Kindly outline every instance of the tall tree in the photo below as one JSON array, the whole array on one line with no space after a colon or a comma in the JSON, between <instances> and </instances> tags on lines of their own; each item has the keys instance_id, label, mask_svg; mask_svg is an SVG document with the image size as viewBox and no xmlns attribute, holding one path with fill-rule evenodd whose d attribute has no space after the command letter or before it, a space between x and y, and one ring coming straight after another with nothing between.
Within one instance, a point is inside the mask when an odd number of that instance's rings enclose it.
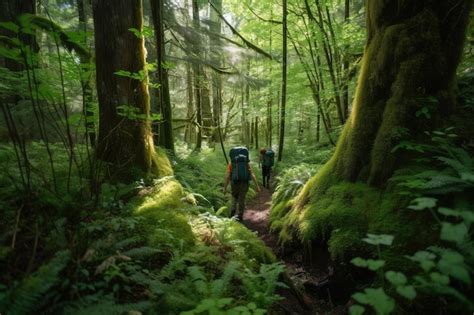
<instances>
[{"instance_id":1,"label":"tall tree","mask_svg":"<svg viewBox=\"0 0 474 315\"><path fill-rule=\"evenodd\" d=\"M0 3L0 22L12 22L19 23L19 17L24 14L36 14L36 0L24 0L20 1L16 0L2 0ZM29 47L33 50L39 50L36 42L36 36L28 32L20 32L20 39L25 46ZM23 70L23 65L20 63L12 59L5 59L1 62L6 68L12 71L19 71ZM5 28L1 27L0 30L0 35L11 37L17 35L10 31Z\"/></svg>"},{"instance_id":2,"label":"tall tree","mask_svg":"<svg viewBox=\"0 0 474 315\"><path fill-rule=\"evenodd\" d=\"M147 84L147 77L143 80L129 77L116 75L116 71L123 70L132 73L137 73L145 71L145 61L144 40L141 36L137 36L129 29L143 30L142 0L116 0L112 6L108 0L95 0L93 6L93 11L95 31L96 67L97 88L99 104L99 132L96 153L99 158L112 164L113 168L111 176L128 179L133 175L132 170L136 168L144 172L153 171L155 166L153 157L154 151L150 120L150 102Z\"/></svg>"},{"instance_id":3,"label":"tall tree","mask_svg":"<svg viewBox=\"0 0 474 315\"><path fill-rule=\"evenodd\" d=\"M222 12L222 0L209 0L217 10L210 8L210 31L212 36L210 37L211 51L211 56L216 67L221 68L221 46L219 37L221 33L221 20L216 11ZM214 71L211 76L212 78L212 107L213 125L216 131L213 134L213 141L219 141L219 130L222 119L222 83L221 74Z\"/></svg>"},{"instance_id":4,"label":"tall tree","mask_svg":"<svg viewBox=\"0 0 474 315\"><path fill-rule=\"evenodd\" d=\"M87 137L91 146L95 146L96 138L96 128L94 119L93 100L92 75L90 74L90 70L92 66L91 63L90 57L82 55L80 55L80 61L82 70L81 77L81 84L83 100L83 108L85 120L86 131ZM76 0L76 4L78 13L79 27L82 32L86 35L88 30L86 9L87 3L85 0ZM88 47L85 44L84 47Z\"/></svg>"},{"instance_id":5,"label":"tall tree","mask_svg":"<svg viewBox=\"0 0 474 315\"><path fill-rule=\"evenodd\" d=\"M164 22L164 0L151 0L151 6L156 43L157 53L157 74L158 82L160 85L158 89L156 89L157 97L162 121L161 119L159 126L159 144L168 150L174 151L174 143L172 119L172 112L169 88L168 72L165 63L165 45Z\"/></svg>"},{"instance_id":6,"label":"tall tree","mask_svg":"<svg viewBox=\"0 0 474 315\"><path fill-rule=\"evenodd\" d=\"M285 119L286 101L287 79L287 0L283 0L283 16L282 31L283 41L282 72L281 95L280 118L279 146L278 151L278 161L281 161L283 156L283 151L285 132Z\"/></svg>"},{"instance_id":7,"label":"tall tree","mask_svg":"<svg viewBox=\"0 0 474 315\"><path fill-rule=\"evenodd\" d=\"M196 121L198 125L198 131L197 133L195 150L200 150L202 146L202 128L203 124L202 113L202 98L203 76L203 72L202 65L197 63L193 63L194 85L194 96L196 107ZM197 0L192 0L192 15L193 25L195 29L199 29L200 27L199 9ZM197 58L200 54L200 50L197 42L193 46L193 53Z\"/></svg>"},{"instance_id":8,"label":"tall tree","mask_svg":"<svg viewBox=\"0 0 474 315\"><path fill-rule=\"evenodd\" d=\"M362 179L373 185L383 185L395 170L407 157L391 152L397 141L393 136L394 130L408 130L415 139L423 132L443 125L447 117L456 110L454 93L455 73L461 54L472 0L447 0L445 1L418 1L414 2L382 1L367 1L367 18L368 38L362 64L352 112L339 140L335 154L327 166L337 178L353 181ZM424 121L420 118L415 118L423 99L429 97L435 97L438 105L431 109L431 120Z\"/></svg>"}]
</instances>

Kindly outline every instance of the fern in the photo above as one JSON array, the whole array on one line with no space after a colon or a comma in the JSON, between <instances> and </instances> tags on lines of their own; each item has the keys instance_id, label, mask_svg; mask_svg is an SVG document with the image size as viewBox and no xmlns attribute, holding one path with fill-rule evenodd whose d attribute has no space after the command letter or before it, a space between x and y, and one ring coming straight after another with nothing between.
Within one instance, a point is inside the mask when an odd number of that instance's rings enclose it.
<instances>
[{"instance_id":1,"label":"fern","mask_svg":"<svg viewBox=\"0 0 474 315\"><path fill-rule=\"evenodd\" d=\"M152 303L148 301L144 301L135 303L122 304L118 304L114 301L112 295L107 295L109 296L102 297L97 301L94 299L90 299L89 304L85 303L80 303L74 306L70 306L64 310L64 313L72 315L100 315L104 314L113 315L129 314L134 311L137 312L147 311L152 307Z\"/></svg>"},{"instance_id":2,"label":"fern","mask_svg":"<svg viewBox=\"0 0 474 315\"><path fill-rule=\"evenodd\" d=\"M211 286L211 296L215 297L219 297L223 296L228 289L229 286L232 279L236 274L238 270L238 269L242 265L238 262L234 261L230 261L226 266L224 269L222 276L218 279L213 281L212 285Z\"/></svg>"},{"instance_id":3,"label":"fern","mask_svg":"<svg viewBox=\"0 0 474 315\"><path fill-rule=\"evenodd\" d=\"M2 313L19 315L26 314L38 313L42 306L46 305L48 301L43 299L50 289L61 281L60 273L66 266L70 259L70 255L69 251L61 251L56 253L55 257L48 263L42 266L33 274L24 280L15 288L13 288L6 298L0 305Z\"/></svg>"}]
</instances>

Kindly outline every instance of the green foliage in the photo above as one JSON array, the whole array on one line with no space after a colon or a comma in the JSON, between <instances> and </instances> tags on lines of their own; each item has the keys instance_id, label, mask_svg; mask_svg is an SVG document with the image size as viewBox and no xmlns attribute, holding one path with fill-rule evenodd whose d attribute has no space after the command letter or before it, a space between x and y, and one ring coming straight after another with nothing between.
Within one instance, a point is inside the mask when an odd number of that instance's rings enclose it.
<instances>
[{"instance_id":1,"label":"green foliage","mask_svg":"<svg viewBox=\"0 0 474 315\"><path fill-rule=\"evenodd\" d=\"M448 298L450 310L456 309L460 312L472 312L474 305L468 297L472 292L472 280L474 260L473 254L472 229L473 217L468 194L474 187L471 177L474 172L474 160L464 149L452 145L449 138L456 138L445 132L434 132L431 137L432 143L424 144L416 144L416 151L424 152L423 166L424 170L416 176L403 175L395 177L401 187L416 188L407 193L413 196L419 196L412 201L408 208L417 212L429 211L440 226L439 233L439 239L426 249L417 251L412 255L404 256L409 260L415 263L419 268L410 272L388 270L384 275L393 289L393 293L405 299L396 298L397 304L404 308L408 305L413 307L410 301L429 296L440 300L443 296ZM364 293L356 293L353 297L359 303L372 306L377 314L387 314L396 310L394 300L378 288L378 292L375 296L373 289L366 289ZM369 236L365 241L373 245L391 245L393 238L388 235ZM359 267L366 267L373 270L367 260L358 257L353 259L352 263ZM364 313L360 306L354 306L353 313ZM381 264L386 261L381 257L382 253L378 250ZM445 202L453 204L452 208L446 207ZM409 145L406 149L413 150L414 146Z\"/></svg>"},{"instance_id":2,"label":"green foliage","mask_svg":"<svg viewBox=\"0 0 474 315\"><path fill-rule=\"evenodd\" d=\"M51 295L51 289L55 286L61 283L62 279L60 273L64 270L70 259L70 253L67 251L58 251L50 261L42 266L33 274L29 276L5 293L0 293L0 312L4 312L10 314L29 314L48 306L48 302L54 301L54 295Z\"/></svg>"}]
</instances>

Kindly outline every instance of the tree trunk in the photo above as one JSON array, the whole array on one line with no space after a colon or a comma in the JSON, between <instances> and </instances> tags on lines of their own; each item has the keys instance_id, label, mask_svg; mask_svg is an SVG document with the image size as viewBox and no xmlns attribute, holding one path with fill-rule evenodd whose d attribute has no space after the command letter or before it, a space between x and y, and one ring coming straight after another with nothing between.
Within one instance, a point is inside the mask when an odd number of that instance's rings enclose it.
<instances>
[{"instance_id":1,"label":"tree trunk","mask_svg":"<svg viewBox=\"0 0 474 315\"><path fill-rule=\"evenodd\" d=\"M220 128L219 124L222 120L222 84L221 75L216 72L212 72L211 76L212 78L212 98L213 120L213 125L218 128L214 129L217 130ZM210 38L211 50L211 54L216 67L221 67L221 48L219 39L214 36ZM219 35L221 34L221 21L216 11L211 9L210 12L210 32ZM214 7L220 12L222 12L222 0L211 0ZM213 141L219 141L219 133L214 131L213 136Z\"/></svg>"},{"instance_id":2,"label":"tree trunk","mask_svg":"<svg viewBox=\"0 0 474 315\"><path fill-rule=\"evenodd\" d=\"M350 101L349 96L349 85L350 77L348 71L349 73L349 62L347 54L344 56L343 67L343 77L344 82L342 88L343 109L343 113L346 120L349 115L349 105ZM350 0L345 0L345 10L344 19L346 23L349 21L350 13Z\"/></svg>"},{"instance_id":3,"label":"tree trunk","mask_svg":"<svg viewBox=\"0 0 474 315\"><path fill-rule=\"evenodd\" d=\"M194 102L193 83L191 67L188 62L186 65L186 77L187 87L186 91L187 95L187 111L186 118L188 121L186 125L184 140L189 144L194 143L196 134L196 128L193 122L195 119Z\"/></svg>"},{"instance_id":4,"label":"tree trunk","mask_svg":"<svg viewBox=\"0 0 474 315\"><path fill-rule=\"evenodd\" d=\"M158 105L161 116L161 120L159 124L159 145L172 152L174 152L174 141L172 119L172 112L169 88L168 70L165 67L165 45L164 22L164 0L150 0L156 42L157 54L157 78L160 85L158 89L155 89L157 98L159 105Z\"/></svg>"},{"instance_id":5,"label":"tree trunk","mask_svg":"<svg viewBox=\"0 0 474 315\"><path fill-rule=\"evenodd\" d=\"M393 136L394 129L406 128L415 137L442 124L455 108L454 88L456 68L460 60L471 1L467 0L448 0L431 2L411 1L405 2L389 1L368 1L367 16L368 39L363 59L352 112L339 140L336 152L330 164L339 178L352 181L359 179L364 180L373 185L383 185L400 163L402 156L391 152L397 141ZM417 118L415 114L423 105L421 99L428 96L436 97L438 103L431 113L432 118L428 120Z\"/></svg>"},{"instance_id":6,"label":"tree trunk","mask_svg":"<svg viewBox=\"0 0 474 315\"><path fill-rule=\"evenodd\" d=\"M112 7L109 1L103 0L95 0L93 7L95 34L97 91L99 103L99 133L96 153L98 158L112 164L111 177L121 179L129 180L135 175L134 168L147 173L154 170L155 165L153 161L154 148L150 122L150 105L147 80L139 80L113 74L120 70L136 73L145 69L144 39L136 36L128 29L133 28L142 31L143 25L141 0L117 0Z\"/></svg>"},{"instance_id":7,"label":"tree trunk","mask_svg":"<svg viewBox=\"0 0 474 315\"><path fill-rule=\"evenodd\" d=\"M280 119L279 145L278 152L278 161L281 161L283 156L283 151L285 131L285 121L286 99L287 72L287 0L283 0L283 22L282 26L283 30L283 44L282 77L281 96Z\"/></svg>"},{"instance_id":8,"label":"tree trunk","mask_svg":"<svg viewBox=\"0 0 474 315\"><path fill-rule=\"evenodd\" d=\"M19 23L17 19L23 14L36 14L36 0L24 0L20 1L16 0L2 0L0 3L0 22L12 22ZM29 47L34 51L38 51L38 46L36 40L36 36L31 34L20 33L19 39L23 42L22 43ZM24 70L24 66L20 63L14 60L10 59L3 59L0 64L11 71L15 71L16 72ZM16 34L2 27L0 30L0 35L11 37L16 37Z\"/></svg>"},{"instance_id":9,"label":"tree trunk","mask_svg":"<svg viewBox=\"0 0 474 315\"><path fill-rule=\"evenodd\" d=\"M80 56L81 67L84 72L81 76L81 83L83 102L83 110L85 122L86 132L86 136L91 146L94 147L96 143L96 128L94 118L93 99L92 76L89 71L92 66L89 58L85 58L84 56ZM80 30L86 34L88 29L87 24L86 5L85 0L77 0L76 3L77 7L78 15L79 26ZM85 44L84 47L88 47Z\"/></svg>"},{"instance_id":10,"label":"tree trunk","mask_svg":"<svg viewBox=\"0 0 474 315\"><path fill-rule=\"evenodd\" d=\"M203 124L202 115L202 83L203 79L202 74L203 72L201 64L193 63L194 82L194 86L196 110L196 121L198 125L198 131L197 133L195 150L197 151L201 150L202 146L202 128ZM199 29L200 25L199 12L197 0L192 0L192 10L193 14L192 18L195 29ZM200 52L198 47L195 44L193 48L196 56L199 56Z\"/></svg>"}]
</instances>

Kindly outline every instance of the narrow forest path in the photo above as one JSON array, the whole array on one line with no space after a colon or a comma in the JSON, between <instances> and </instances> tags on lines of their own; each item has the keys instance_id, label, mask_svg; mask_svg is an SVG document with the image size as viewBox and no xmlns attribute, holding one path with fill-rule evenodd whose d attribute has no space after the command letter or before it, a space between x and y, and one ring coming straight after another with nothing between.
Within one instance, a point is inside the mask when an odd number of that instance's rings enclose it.
<instances>
[{"instance_id":1,"label":"narrow forest path","mask_svg":"<svg viewBox=\"0 0 474 315\"><path fill-rule=\"evenodd\" d=\"M292 315L301 314L344 314L344 308L333 304L330 288L328 284L332 271L329 260L328 254L324 251L318 252L318 257L310 264L304 261L303 253L301 249L285 250L283 253L278 243L278 239L277 235L271 233L269 229L269 219L271 204L272 191L265 188L262 188L255 198L249 202L244 213L243 222L250 230L257 232L260 239L264 241L267 246L270 247L279 260L285 263L287 270L286 274L293 284L306 292L298 298L295 290L289 289L280 289L276 292L283 298L269 314L288 314Z\"/></svg>"}]
</instances>

